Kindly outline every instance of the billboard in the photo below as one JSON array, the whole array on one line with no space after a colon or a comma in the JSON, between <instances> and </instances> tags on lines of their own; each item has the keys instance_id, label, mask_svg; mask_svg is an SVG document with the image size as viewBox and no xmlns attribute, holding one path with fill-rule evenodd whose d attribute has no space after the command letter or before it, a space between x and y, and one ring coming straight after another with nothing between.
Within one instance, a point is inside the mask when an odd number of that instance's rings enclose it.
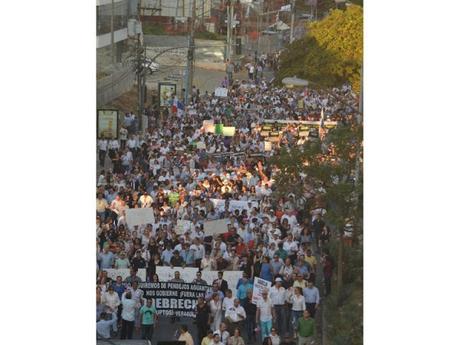
<instances>
[{"instance_id":1,"label":"billboard","mask_svg":"<svg viewBox=\"0 0 460 345\"><path fill-rule=\"evenodd\" d=\"M97 109L97 138L100 139L117 140L118 138L119 127L118 118L118 110L112 109Z\"/></svg>"}]
</instances>

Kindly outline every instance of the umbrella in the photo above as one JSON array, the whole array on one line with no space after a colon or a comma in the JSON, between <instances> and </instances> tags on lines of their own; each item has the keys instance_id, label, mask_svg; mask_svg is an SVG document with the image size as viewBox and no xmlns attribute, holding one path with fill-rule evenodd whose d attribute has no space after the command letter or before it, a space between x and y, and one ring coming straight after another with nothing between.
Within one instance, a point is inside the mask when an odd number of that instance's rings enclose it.
<instances>
[{"instance_id":1,"label":"umbrella","mask_svg":"<svg viewBox=\"0 0 460 345\"><path fill-rule=\"evenodd\" d=\"M288 87L303 86L308 86L309 82L306 80L298 78L295 76L293 77L287 77L283 79L282 78L282 83Z\"/></svg>"}]
</instances>

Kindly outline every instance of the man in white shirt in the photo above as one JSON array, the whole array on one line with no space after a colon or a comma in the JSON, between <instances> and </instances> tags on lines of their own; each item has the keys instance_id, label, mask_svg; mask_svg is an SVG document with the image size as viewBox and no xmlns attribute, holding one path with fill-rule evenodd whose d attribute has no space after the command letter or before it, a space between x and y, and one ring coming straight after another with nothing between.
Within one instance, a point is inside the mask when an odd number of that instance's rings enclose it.
<instances>
[{"instance_id":1,"label":"man in white shirt","mask_svg":"<svg viewBox=\"0 0 460 345\"><path fill-rule=\"evenodd\" d=\"M219 329L215 331L215 335L216 333L219 337L220 342L225 345L227 345L228 339L230 337L230 333L225 329L227 328L225 323L223 322L222 322L219 327Z\"/></svg>"},{"instance_id":2,"label":"man in white shirt","mask_svg":"<svg viewBox=\"0 0 460 345\"><path fill-rule=\"evenodd\" d=\"M107 292L103 294L102 299L103 304L104 304L110 308L115 313L118 309L118 307L121 303L118 294L114 292L113 286L109 286ZM117 325L115 322L113 325L113 330L116 331L117 329Z\"/></svg>"},{"instance_id":3,"label":"man in white shirt","mask_svg":"<svg viewBox=\"0 0 460 345\"><path fill-rule=\"evenodd\" d=\"M205 252L205 248L203 244L201 243L199 238L194 238L192 244L189 249L194 251L195 267L201 268L201 261L204 256Z\"/></svg>"},{"instance_id":4,"label":"man in white shirt","mask_svg":"<svg viewBox=\"0 0 460 345\"><path fill-rule=\"evenodd\" d=\"M122 320L121 339L132 339L133 332L135 319L135 315L137 307L137 302L133 299L130 291L123 293L122 298L122 315L121 313Z\"/></svg>"},{"instance_id":5,"label":"man in white shirt","mask_svg":"<svg viewBox=\"0 0 460 345\"><path fill-rule=\"evenodd\" d=\"M153 202L153 198L149 195L147 191L144 191L143 195L139 198L139 204L141 208L149 208L152 206Z\"/></svg>"},{"instance_id":6,"label":"man in white shirt","mask_svg":"<svg viewBox=\"0 0 460 345\"><path fill-rule=\"evenodd\" d=\"M226 307L225 316L225 320L228 324L229 332L233 334L235 329L236 328L243 329L243 323L246 318L246 314L245 310L240 304L240 303L239 299L234 299L233 304L232 306L228 306Z\"/></svg>"},{"instance_id":7,"label":"man in white shirt","mask_svg":"<svg viewBox=\"0 0 460 345\"><path fill-rule=\"evenodd\" d=\"M288 219L287 220L292 229L293 227L298 225L298 222L296 216L293 214L287 215L289 214L284 214L281 218L281 223L284 219Z\"/></svg>"},{"instance_id":8,"label":"man in white shirt","mask_svg":"<svg viewBox=\"0 0 460 345\"><path fill-rule=\"evenodd\" d=\"M226 313L227 309L233 307L234 305L235 297L232 296L232 290L229 289L225 291L225 297L223 300L222 309L225 313L226 316Z\"/></svg>"},{"instance_id":9,"label":"man in white shirt","mask_svg":"<svg viewBox=\"0 0 460 345\"><path fill-rule=\"evenodd\" d=\"M213 339L211 343L213 345L225 345L221 342L220 337L221 339L220 334L220 333L216 331L213 335Z\"/></svg>"},{"instance_id":10,"label":"man in white shirt","mask_svg":"<svg viewBox=\"0 0 460 345\"><path fill-rule=\"evenodd\" d=\"M287 328L286 319L287 321L286 310L286 291L282 284L282 278L279 277L275 279L275 285L270 288L270 298L272 301L274 306L276 319L276 328L278 332L281 336L286 333Z\"/></svg>"},{"instance_id":11,"label":"man in white shirt","mask_svg":"<svg viewBox=\"0 0 460 345\"><path fill-rule=\"evenodd\" d=\"M128 130L124 127L123 126L120 128L119 135L121 145L121 149L124 150L125 148L128 135Z\"/></svg>"},{"instance_id":12,"label":"man in white shirt","mask_svg":"<svg viewBox=\"0 0 460 345\"><path fill-rule=\"evenodd\" d=\"M288 252L288 256L293 257L291 256L295 256L298 250L298 246L296 241L293 240L293 238L292 234L289 234L286 241L285 241L282 248Z\"/></svg>"},{"instance_id":13,"label":"man in white shirt","mask_svg":"<svg viewBox=\"0 0 460 345\"><path fill-rule=\"evenodd\" d=\"M275 313L271 299L268 296L268 290L264 290L262 293L262 299L257 300L256 322L260 322L261 334L262 340L269 336L270 332L271 332L272 322L275 318Z\"/></svg>"},{"instance_id":14,"label":"man in white shirt","mask_svg":"<svg viewBox=\"0 0 460 345\"><path fill-rule=\"evenodd\" d=\"M98 141L99 157L99 162L102 167L104 167L105 163L105 159L108 145L108 141L104 139L102 139Z\"/></svg>"}]
</instances>

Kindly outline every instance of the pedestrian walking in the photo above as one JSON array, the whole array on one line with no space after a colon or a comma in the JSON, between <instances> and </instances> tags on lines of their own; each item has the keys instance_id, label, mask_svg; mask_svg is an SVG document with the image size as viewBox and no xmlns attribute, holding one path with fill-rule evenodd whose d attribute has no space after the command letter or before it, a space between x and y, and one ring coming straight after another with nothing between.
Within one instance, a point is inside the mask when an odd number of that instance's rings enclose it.
<instances>
[{"instance_id":1,"label":"pedestrian walking","mask_svg":"<svg viewBox=\"0 0 460 345\"><path fill-rule=\"evenodd\" d=\"M314 345L314 339L316 326L315 321L310 315L307 309L303 313L303 317L299 319L297 323L298 335L298 340L297 345Z\"/></svg>"},{"instance_id":2,"label":"pedestrian walking","mask_svg":"<svg viewBox=\"0 0 460 345\"><path fill-rule=\"evenodd\" d=\"M158 320L158 316L156 308L152 304L152 298L147 298L146 304L140 308L141 325L142 335L142 339L147 340L152 340L152 337L155 324Z\"/></svg>"}]
</instances>

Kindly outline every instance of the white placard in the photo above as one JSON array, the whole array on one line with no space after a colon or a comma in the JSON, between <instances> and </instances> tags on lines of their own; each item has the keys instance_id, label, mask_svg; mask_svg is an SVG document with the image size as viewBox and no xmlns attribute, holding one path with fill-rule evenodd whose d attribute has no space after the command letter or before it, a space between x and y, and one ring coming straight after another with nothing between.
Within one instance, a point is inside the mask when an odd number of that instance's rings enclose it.
<instances>
[{"instance_id":1,"label":"white placard","mask_svg":"<svg viewBox=\"0 0 460 345\"><path fill-rule=\"evenodd\" d=\"M130 209L126 209L125 211L126 217L126 221L129 228L132 229L135 225L139 225L152 224L155 222L152 208L134 208Z\"/></svg>"},{"instance_id":2,"label":"white placard","mask_svg":"<svg viewBox=\"0 0 460 345\"><path fill-rule=\"evenodd\" d=\"M262 299L262 293L265 289L269 290L271 286L271 282L268 281L260 278L255 276L254 281L253 292L253 296L251 302L256 305L258 300Z\"/></svg>"},{"instance_id":3,"label":"white placard","mask_svg":"<svg viewBox=\"0 0 460 345\"><path fill-rule=\"evenodd\" d=\"M116 279L117 276L121 276L124 281L129 275L130 277L130 270L129 268L127 269L103 269L103 271L106 271L108 276L109 277L113 280L117 280ZM136 276L137 275L144 283L146 280L146 269L144 268L142 269L138 269Z\"/></svg>"},{"instance_id":4,"label":"white placard","mask_svg":"<svg viewBox=\"0 0 460 345\"><path fill-rule=\"evenodd\" d=\"M269 152L267 151L272 151L272 142L268 141L264 141L264 151Z\"/></svg>"},{"instance_id":5,"label":"white placard","mask_svg":"<svg viewBox=\"0 0 460 345\"><path fill-rule=\"evenodd\" d=\"M252 210L252 208L260 206L258 205L260 204L256 201L247 201L235 200L231 200L229 203L229 210L232 212L236 210L237 209L241 211L245 208L248 212ZM213 204L215 209L217 212L221 212L225 211L225 201L227 200L221 199L210 199L210 200Z\"/></svg>"},{"instance_id":6,"label":"white placard","mask_svg":"<svg viewBox=\"0 0 460 345\"><path fill-rule=\"evenodd\" d=\"M215 89L215 96L218 97L227 97L228 89L226 88L219 87Z\"/></svg>"},{"instance_id":7,"label":"white placard","mask_svg":"<svg viewBox=\"0 0 460 345\"><path fill-rule=\"evenodd\" d=\"M199 149L206 149L206 144L204 142L198 141L200 142L197 142L196 148Z\"/></svg>"},{"instance_id":8,"label":"white placard","mask_svg":"<svg viewBox=\"0 0 460 345\"><path fill-rule=\"evenodd\" d=\"M191 228L192 222L188 220L178 220L175 228L175 232L178 234L183 234L187 231L191 230Z\"/></svg>"},{"instance_id":9,"label":"white placard","mask_svg":"<svg viewBox=\"0 0 460 345\"><path fill-rule=\"evenodd\" d=\"M192 267L173 267L173 268L166 266L157 266L156 269L156 274L158 275L160 282L169 281L174 278L174 273L178 270L180 274L180 278L184 280L185 282L190 283L196 278L196 273L198 270L198 268Z\"/></svg>"},{"instance_id":10,"label":"white placard","mask_svg":"<svg viewBox=\"0 0 460 345\"><path fill-rule=\"evenodd\" d=\"M206 236L211 235L218 234L222 234L228 232L228 228L227 225L229 221L229 219L220 219L218 220L208 221L204 222L204 232Z\"/></svg>"}]
</instances>

